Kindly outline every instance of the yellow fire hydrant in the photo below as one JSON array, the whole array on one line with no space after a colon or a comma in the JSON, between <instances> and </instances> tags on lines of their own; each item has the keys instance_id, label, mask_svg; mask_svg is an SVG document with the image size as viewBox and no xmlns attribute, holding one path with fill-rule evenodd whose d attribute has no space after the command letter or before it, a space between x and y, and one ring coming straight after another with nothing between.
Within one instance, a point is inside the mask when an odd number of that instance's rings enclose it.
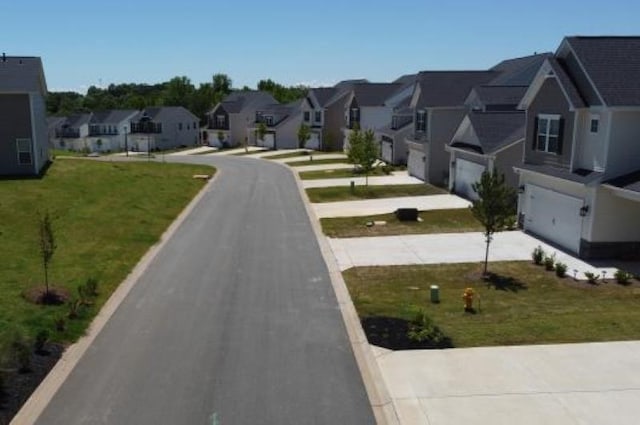
<instances>
[{"instance_id":1,"label":"yellow fire hydrant","mask_svg":"<svg viewBox=\"0 0 640 425\"><path fill-rule=\"evenodd\" d=\"M473 310L473 306L474 292L473 288L466 288L464 292L463 293L462 298L464 302L464 307L465 311L469 311Z\"/></svg>"}]
</instances>

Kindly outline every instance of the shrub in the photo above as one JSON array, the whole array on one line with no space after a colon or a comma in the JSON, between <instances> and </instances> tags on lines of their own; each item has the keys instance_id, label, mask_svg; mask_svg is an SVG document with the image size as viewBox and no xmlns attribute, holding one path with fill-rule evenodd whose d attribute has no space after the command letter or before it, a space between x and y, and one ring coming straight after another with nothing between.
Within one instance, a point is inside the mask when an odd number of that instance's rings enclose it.
<instances>
[{"instance_id":1,"label":"shrub","mask_svg":"<svg viewBox=\"0 0 640 425\"><path fill-rule=\"evenodd\" d=\"M568 268L566 264L559 262L558 261L555 265L555 272L558 277L563 278L567 275L566 274Z\"/></svg>"},{"instance_id":2,"label":"shrub","mask_svg":"<svg viewBox=\"0 0 640 425\"><path fill-rule=\"evenodd\" d=\"M85 284L86 291L85 291L88 296L95 297L98 295L98 280L92 277L88 279L87 280Z\"/></svg>"},{"instance_id":3,"label":"shrub","mask_svg":"<svg viewBox=\"0 0 640 425\"><path fill-rule=\"evenodd\" d=\"M587 271L588 272L584 272L585 277L587 277L588 282L592 284L598 283L597 282L598 278L599 280L600 275L597 275L591 272Z\"/></svg>"},{"instance_id":4,"label":"shrub","mask_svg":"<svg viewBox=\"0 0 640 425\"><path fill-rule=\"evenodd\" d=\"M62 316L60 316L54 319L54 324L56 331L60 332L64 332L66 329L66 319Z\"/></svg>"},{"instance_id":5,"label":"shrub","mask_svg":"<svg viewBox=\"0 0 640 425\"><path fill-rule=\"evenodd\" d=\"M14 337L14 339L11 346L14 358L17 363L19 373L27 373L31 371L31 350L29 342L25 335L22 333L17 333Z\"/></svg>"},{"instance_id":6,"label":"shrub","mask_svg":"<svg viewBox=\"0 0 640 425\"><path fill-rule=\"evenodd\" d=\"M614 275L615 278L618 284L629 284L630 281L633 276L632 274L622 270L617 270Z\"/></svg>"},{"instance_id":7,"label":"shrub","mask_svg":"<svg viewBox=\"0 0 640 425\"><path fill-rule=\"evenodd\" d=\"M553 255L544 257L544 265L546 270L548 271L552 271L554 270L555 260L555 254Z\"/></svg>"},{"instance_id":8,"label":"shrub","mask_svg":"<svg viewBox=\"0 0 640 425\"><path fill-rule=\"evenodd\" d=\"M505 222L505 229L508 230L515 230L517 227L517 216L515 215L511 215ZM535 248L534 251L535 253Z\"/></svg>"},{"instance_id":9,"label":"shrub","mask_svg":"<svg viewBox=\"0 0 640 425\"><path fill-rule=\"evenodd\" d=\"M68 303L69 312L68 313L68 318L71 319L75 319L79 317L82 304L82 300L78 298L77 298L70 300Z\"/></svg>"},{"instance_id":10,"label":"shrub","mask_svg":"<svg viewBox=\"0 0 640 425\"><path fill-rule=\"evenodd\" d=\"M381 166L381 168L382 172L386 175L390 175L394 170L394 167L386 164L385 164Z\"/></svg>"},{"instance_id":11,"label":"shrub","mask_svg":"<svg viewBox=\"0 0 640 425\"><path fill-rule=\"evenodd\" d=\"M41 354L46 353L45 346L49 339L49 331L45 329L41 329L36 335L36 336L34 344L34 348L36 353Z\"/></svg>"},{"instance_id":12,"label":"shrub","mask_svg":"<svg viewBox=\"0 0 640 425\"><path fill-rule=\"evenodd\" d=\"M546 255L545 252L540 245L533 250L532 255L532 259L535 265L542 265L544 259Z\"/></svg>"},{"instance_id":13,"label":"shrub","mask_svg":"<svg viewBox=\"0 0 640 425\"><path fill-rule=\"evenodd\" d=\"M407 335L408 339L417 342L423 342L427 341L438 344L444 340L444 336L439 329L433 322L431 318L427 315L425 311L421 309L409 324Z\"/></svg>"}]
</instances>

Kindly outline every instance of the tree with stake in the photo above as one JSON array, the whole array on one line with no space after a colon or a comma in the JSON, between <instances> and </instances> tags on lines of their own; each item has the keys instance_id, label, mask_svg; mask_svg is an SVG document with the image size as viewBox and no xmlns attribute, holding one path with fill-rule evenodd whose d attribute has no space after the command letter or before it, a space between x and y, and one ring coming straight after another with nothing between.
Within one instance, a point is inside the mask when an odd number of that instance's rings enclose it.
<instances>
[{"instance_id":1,"label":"tree with stake","mask_svg":"<svg viewBox=\"0 0 640 425\"><path fill-rule=\"evenodd\" d=\"M46 304L50 299L48 272L49 266L54 253L57 246L56 245L50 216L48 210L43 217L40 217L39 223L40 251L43 262L44 273L45 277L45 293L43 299Z\"/></svg>"},{"instance_id":2,"label":"tree with stake","mask_svg":"<svg viewBox=\"0 0 640 425\"><path fill-rule=\"evenodd\" d=\"M378 145L375 140L375 135L372 130L368 130L363 133L360 130L356 129L349 136L349 150L348 154L349 160L360 167L365 174L365 186L368 186L368 176L373 169L373 166L377 160L379 155Z\"/></svg>"},{"instance_id":3,"label":"tree with stake","mask_svg":"<svg viewBox=\"0 0 640 425\"><path fill-rule=\"evenodd\" d=\"M267 132L267 128L264 122L260 122L257 128L256 133L257 138L263 143Z\"/></svg>"},{"instance_id":4,"label":"tree with stake","mask_svg":"<svg viewBox=\"0 0 640 425\"><path fill-rule=\"evenodd\" d=\"M499 174L495 170L491 172L484 171L480 180L472 185L473 190L477 193L479 199L473 202L470 208L473 215L484 227L484 234L486 243L486 247L483 276L487 277L489 246L493 238L493 233L502 231L508 223L510 218L515 214L516 196L515 191L510 187L505 184L505 179L504 174Z\"/></svg>"},{"instance_id":5,"label":"tree with stake","mask_svg":"<svg viewBox=\"0 0 640 425\"><path fill-rule=\"evenodd\" d=\"M298 135L299 147L300 149L304 149L307 142L310 139L311 135L311 131L309 126L303 123L304 124L301 124L298 130L297 137Z\"/></svg>"},{"instance_id":6,"label":"tree with stake","mask_svg":"<svg viewBox=\"0 0 640 425\"><path fill-rule=\"evenodd\" d=\"M224 139L224 135L223 131L219 130L217 133L217 137L221 147L223 146Z\"/></svg>"}]
</instances>

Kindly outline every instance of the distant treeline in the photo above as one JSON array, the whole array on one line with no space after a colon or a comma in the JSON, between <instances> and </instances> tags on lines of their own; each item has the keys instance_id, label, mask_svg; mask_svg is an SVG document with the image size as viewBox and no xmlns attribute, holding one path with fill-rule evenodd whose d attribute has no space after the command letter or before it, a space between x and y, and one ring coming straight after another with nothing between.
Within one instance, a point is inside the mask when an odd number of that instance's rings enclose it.
<instances>
[{"instance_id":1,"label":"distant treeline","mask_svg":"<svg viewBox=\"0 0 640 425\"><path fill-rule=\"evenodd\" d=\"M49 115L58 116L67 116L75 113L115 109L142 109L153 106L183 106L204 120L206 112L232 91L232 81L226 74L214 74L211 83L203 83L196 87L186 76L174 77L170 81L152 85L146 84L111 84L106 88L90 87L85 95L74 92L49 92L47 99L47 111ZM288 87L267 79L258 82L257 89L271 93L280 103L287 103L305 97L308 88L303 86L292 86ZM242 90L250 90L246 85Z\"/></svg>"}]
</instances>

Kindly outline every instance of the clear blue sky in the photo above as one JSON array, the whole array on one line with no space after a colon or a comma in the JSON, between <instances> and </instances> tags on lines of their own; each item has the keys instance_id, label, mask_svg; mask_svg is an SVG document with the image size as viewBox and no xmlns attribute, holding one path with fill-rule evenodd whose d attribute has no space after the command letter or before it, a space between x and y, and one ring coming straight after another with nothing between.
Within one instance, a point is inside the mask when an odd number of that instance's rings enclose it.
<instances>
[{"instance_id":1,"label":"clear blue sky","mask_svg":"<svg viewBox=\"0 0 640 425\"><path fill-rule=\"evenodd\" d=\"M372 81L390 81L403 74L425 69L478 69L488 67L505 58L528 55L536 51L554 51L564 35L583 35L640 34L640 2L633 0L594 1L590 0L485 1L377 0L254 1L246 0L129 0L86 1L66 0L5 0L1 6L0 49L10 55L42 56L49 89L85 91L88 86L124 82L157 83L182 74L197 84L209 81L213 73L222 72L231 76L235 87L254 86L260 79L270 78L285 84L328 85L345 78L366 78Z\"/></svg>"}]
</instances>

